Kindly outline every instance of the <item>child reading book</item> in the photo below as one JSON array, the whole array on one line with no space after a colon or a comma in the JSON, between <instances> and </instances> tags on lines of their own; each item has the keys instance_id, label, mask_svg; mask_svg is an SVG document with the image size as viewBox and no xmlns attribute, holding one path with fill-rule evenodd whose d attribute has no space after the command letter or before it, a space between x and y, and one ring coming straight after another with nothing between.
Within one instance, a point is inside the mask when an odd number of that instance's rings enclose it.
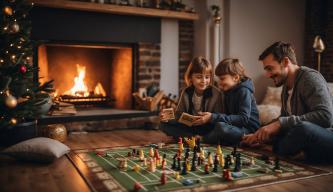
<instances>
[{"instance_id":1,"label":"child reading book","mask_svg":"<svg viewBox=\"0 0 333 192\"><path fill-rule=\"evenodd\" d=\"M213 127L208 121L210 120L200 114L203 112L219 112L223 109L222 102L222 94L217 88L213 86L213 68L209 61L202 57L195 57L188 67L185 74L185 81L188 86L181 92L177 108L175 110L174 119L170 118L170 110L164 110L160 113L161 127L162 130L169 135L176 137L183 136L203 135L208 133Z\"/></svg>"}]
</instances>

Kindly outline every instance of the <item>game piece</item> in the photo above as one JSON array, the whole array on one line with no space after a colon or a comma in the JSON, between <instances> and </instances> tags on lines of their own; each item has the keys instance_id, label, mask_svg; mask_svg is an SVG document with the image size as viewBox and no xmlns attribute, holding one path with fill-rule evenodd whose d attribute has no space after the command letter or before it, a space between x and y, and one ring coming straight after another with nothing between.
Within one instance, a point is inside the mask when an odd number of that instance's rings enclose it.
<instances>
[{"instance_id":1,"label":"game piece","mask_svg":"<svg viewBox=\"0 0 333 192\"><path fill-rule=\"evenodd\" d=\"M142 161L143 161L144 157L144 154L143 149L140 149L139 152L139 160Z\"/></svg>"},{"instance_id":2,"label":"game piece","mask_svg":"<svg viewBox=\"0 0 333 192\"><path fill-rule=\"evenodd\" d=\"M225 158L225 162L224 169L230 169L231 161L231 156L229 155L228 154Z\"/></svg>"},{"instance_id":3,"label":"game piece","mask_svg":"<svg viewBox=\"0 0 333 192\"><path fill-rule=\"evenodd\" d=\"M149 167L149 171L151 172L155 172L156 170L156 164L155 164L153 159L151 157L149 161L150 161Z\"/></svg>"},{"instance_id":4,"label":"game piece","mask_svg":"<svg viewBox=\"0 0 333 192\"><path fill-rule=\"evenodd\" d=\"M219 154L219 161L221 168L222 166L223 168L225 163L224 158L222 153L220 156Z\"/></svg>"},{"instance_id":5,"label":"game piece","mask_svg":"<svg viewBox=\"0 0 333 192\"><path fill-rule=\"evenodd\" d=\"M96 151L95 154L102 157L106 156L105 152L103 151Z\"/></svg>"},{"instance_id":6,"label":"game piece","mask_svg":"<svg viewBox=\"0 0 333 192\"><path fill-rule=\"evenodd\" d=\"M196 171L197 170L196 163L196 158L193 157L192 160L191 171Z\"/></svg>"},{"instance_id":7,"label":"game piece","mask_svg":"<svg viewBox=\"0 0 333 192\"><path fill-rule=\"evenodd\" d=\"M149 155L150 157L154 157L154 150L151 146L149 150Z\"/></svg>"},{"instance_id":8,"label":"game piece","mask_svg":"<svg viewBox=\"0 0 333 192\"><path fill-rule=\"evenodd\" d=\"M161 185L165 185L167 180L167 178L165 172L163 172L161 176L161 180L159 181L161 181Z\"/></svg>"},{"instance_id":9,"label":"game piece","mask_svg":"<svg viewBox=\"0 0 333 192\"><path fill-rule=\"evenodd\" d=\"M206 162L204 169L205 174L209 174L209 166Z\"/></svg>"},{"instance_id":10,"label":"game piece","mask_svg":"<svg viewBox=\"0 0 333 192\"><path fill-rule=\"evenodd\" d=\"M196 140L196 145L198 150L201 150L201 141L200 137L197 137ZM201 151L196 151L199 152Z\"/></svg>"},{"instance_id":11,"label":"game piece","mask_svg":"<svg viewBox=\"0 0 333 192\"><path fill-rule=\"evenodd\" d=\"M191 165L189 159L184 160L186 161L186 167L187 171L190 171L191 169Z\"/></svg>"},{"instance_id":12,"label":"game piece","mask_svg":"<svg viewBox=\"0 0 333 192\"><path fill-rule=\"evenodd\" d=\"M234 145L233 150L231 153L232 156L235 157L237 152L237 147L235 146Z\"/></svg>"},{"instance_id":13,"label":"game piece","mask_svg":"<svg viewBox=\"0 0 333 192\"><path fill-rule=\"evenodd\" d=\"M212 166L214 162L213 163L213 159L211 153L212 152L208 152L208 165L211 166Z\"/></svg>"},{"instance_id":14,"label":"game piece","mask_svg":"<svg viewBox=\"0 0 333 192\"><path fill-rule=\"evenodd\" d=\"M166 166L166 160L163 158L161 166L162 169L164 170Z\"/></svg>"},{"instance_id":15,"label":"game piece","mask_svg":"<svg viewBox=\"0 0 333 192\"><path fill-rule=\"evenodd\" d=\"M201 159L205 159L205 152L201 147L200 151L200 155L199 155Z\"/></svg>"},{"instance_id":16,"label":"game piece","mask_svg":"<svg viewBox=\"0 0 333 192\"><path fill-rule=\"evenodd\" d=\"M231 175L233 178L239 178L243 176L243 173L241 172L232 172Z\"/></svg>"},{"instance_id":17,"label":"game piece","mask_svg":"<svg viewBox=\"0 0 333 192\"><path fill-rule=\"evenodd\" d=\"M183 163L182 170L181 174L184 175L188 174L187 173L187 166L185 160Z\"/></svg>"},{"instance_id":18,"label":"game piece","mask_svg":"<svg viewBox=\"0 0 333 192\"><path fill-rule=\"evenodd\" d=\"M133 170L136 172L139 172L141 168L140 166L136 164L136 165L133 166Z\"/></svg>"},{"instance_id":19,"label":"game piece","mask_svg":"<svg viewBox=\"0 0 333 192\"><path fill-rule=\"evenodd\" d=\"M180 171L181 170L181 166L180 163L181 165L180 161L181 161L180 157L177 157L177 166L176 170Z\"/></svg>"},{"instance_id":20,"label":"game piece","mask_svg":"<svg viewBox=\"0 0 333 192\"><path fill-rule=\"evenodd\" d=\"M132 155L135 156L136 156L136 149L134 149L136 148L132 149Z\"/></svg>"},{"instance_id":21,"label":"game piece","mask_svg":"<svg viewBox=\"0 0 333 192\"><path fill-rule=\"evenodd\" d=\"M234 155L236 156L236 160L234 170L234 172L240 172L241 170L241 156L239 152L238 152Z\"/></svg>"},{"instance_id":22,"label":"game piece","mask_svg":"<svg viewBox=\"0 0 333 192\"><path fill-rule=\"evenodd\" d=\"M163 148L164 144L165 143L158 143L158 148L161 149Z\"/></svg>"},{"instance_id":23,"label":"game piece","mask_svg":"<svg viewBox=\"0 0 333 192\"><path fill-rule=\"evenodd\" d=\"M255 164L255 162L254 157L251 157L251 166L254 166Z\"/></svg>"},{"instance_id":24,"label":"game piece","mask_svg":"<svg viewBox=\"0 0 333 192\"><path fill-rule=\"evenodd\" d=\"M123 158L124 159L119 159L119 165L118 166L120 170L125 171L126 171L127 167L127 159Z\"/></svg>"},{"instance_id":25,"label":"game piece","mask_svg":"<svg viewBox=\"0 0 333 192\"><path fill-rule=\"evenodd\" d=\"M171 169L175 170L176 168L176 162L177 154L175 154L173 158L173 161Z\"/></svg>"},{"instance_id":26,"label":"game piece","mask_svg":"<svg viewBox=\"0 0 333 192\"><path fill-rule=\"evenodd\" d=\"M184 150L184 148L183 143L178 143L178 149L180 153L181 154Z\"/></svg>"},{"instance_id":27,"label":"game piece","mask_svg":"<svg viewBox=\"0 0 333 192\"><path fill-rule=\"evenodd\" d=\"M219 145L217 145L216 153L217 155L221 155L222 153L221 146Z\"/></svg>"},{"instance_id":28,"label":"game piece","mask_svg":"<svg viewBox=\"0 0 333 192\"><path fill-rule=\"evenodd\" d=\"M180 179L180 175L178 171L176 171L175 174L175 179L178 180Z\"/></svg>"},{"instance_id":29,"label":"game piece","mask_svg":"<svg viewBox=\"0 0 333 192\"><path fill-rule=\"evenodd\" d=\"M187 147L185 154L185 160L189 158L189 153L190 151Z\"/></svg>"},{"instance_id":30,"label":"game piece","mask_svg":"<svg viewBox=\"0 0 333 192\"><path fill-rule=\"evenodd\" d=\"M143 166L147 167L147 158L144 158L143 161Z\"/></svg>"},{"instance_id":31,"label":"game piece","mask_svg":"<svg viewBox=\"0 0 333 192\"><path fill-rule=\"evenodd\" d=\"M157 159L161 158L160 157L158 149L155 149L154 152L154 157Z\"/></svg>"},{"instance_id":32,"label":"game piece","mask_svg":"<svg viewBox=\"0 0 333 192\"><path fill-rule=\"evenodd\" d=\"M189 186L194 184L193 180L189 179L184 179L182 182L184 186Z\"/></svg>"},{"instance_id":33,"label":"game piece","mask_svg":"<svg viewBox=\"0 0 333 192\"><path fill-rule=\"evenodd\" d=\"M183 143L182 141L182 137L178 137L178 144Z\"/></svg>"},{"instance_id":34,"label":"game piece","mask_svg":"<svg viewBox=\"0 0 333 192\"><path fill-rule=\"evenodd\" d=\"M132 153L130 152L128 152L127 157L131 157L132 155Z\"/></svg>"},{"instance_id":35,"label":"game piece","mask_svg":"<svg viewBox=\"0 0 333 192\"><path fill-rule=\"evenodd\" d=\"M223 169L223 178L227 181L232 181L233 179L231 175L231 173L229 169L225 169L224 171Z\"/></svg>"},{"instance_id":36,"label":"game piece","mask_svg":"<svg viewBox=\"0 0 333 192\"><path fill-rule=\"evenodd\" d=\"M218 163L219 165L217 154L215 154L214 161L213 173L214 172L218 172Z\"/></svg>"},{"instance_id":37,"label":"game piece","mask_svg":"<svg viewBox=\"0 0 333 192\"><path fill-rule=\"evenodd\" d=\"M197 166L200 166L201 164L201 159L199 155L197 158Z\"/></svg>"},{"instance_id":38,"label":"game piece","mask_svg":"<svg viewBox=\"0 0 333 192\"><path fill-rule=\"evenodd\" d=\"M231 155L230 158L230 163L232 166L235 162L235 159L233 155Z\"/></svg>"},{"instance_id":39,"label":"game piece","mask_svg":"<svg viewBox=\"0 0 333 192\"><path fill-rule=\"evenodd\" d=\"M196 145L196 138L195 137L191 137L191 139L185 138L185 141L192 150L193 150Z\"/></svg>"},{"instance_id":40,"label":"game piece","mask_svg":"<svg viewBox=\"0 0 333 192\"><path fill-rule=\"evenodd\" d=\"M138 182L135 182L133 191L137 192L143 188L142 184Z\"/></svg>"},{"instance_id":41,"label":"game piece","mask_svg":"<svg viewBox=\"0 0 333 192\"><path fill-rule=\"evenodd\" d=\"M280 158L276 156L275 160L275 164L274 169L278 169L279 171L280 168L279 159Z\"/></svg>"}]
</instances>

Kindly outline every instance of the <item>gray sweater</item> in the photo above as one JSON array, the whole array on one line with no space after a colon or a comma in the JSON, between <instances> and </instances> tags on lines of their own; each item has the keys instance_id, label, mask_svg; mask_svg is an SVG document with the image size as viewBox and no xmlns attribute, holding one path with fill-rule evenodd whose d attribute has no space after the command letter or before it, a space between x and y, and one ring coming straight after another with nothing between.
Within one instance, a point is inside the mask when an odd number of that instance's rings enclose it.
<instances>
[{"instance_id":1,"label":"gray sweater","mask_svg":"<svg viewBox=\"0 0 333 192\"><path fill-rule=\"evenodd\" d=\"M297 72L293 88L290 105L291 107L291 114L288 113L287 109L288 91L286 86L284 85L282 90L281 99L282 100L281 115L279 119L283 131L292 127L299 122L304 121L308 121L318 125L322 127L327 128L332 127L333 121L333 101L326 81L323 77L318 71L311 69L307 67L301 66Z\"/></svg>"}]
</instances>

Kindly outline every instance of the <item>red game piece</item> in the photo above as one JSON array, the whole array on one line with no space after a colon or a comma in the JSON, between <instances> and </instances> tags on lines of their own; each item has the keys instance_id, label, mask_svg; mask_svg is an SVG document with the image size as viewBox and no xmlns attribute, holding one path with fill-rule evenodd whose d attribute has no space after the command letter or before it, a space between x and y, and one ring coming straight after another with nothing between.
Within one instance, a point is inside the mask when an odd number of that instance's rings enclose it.
<instances>
[{"instance_id":1,"label":"red game piece","mask_svg":"<svg viewBox=\"0 0 333 192\"><path fill-rule=\"evenodd\" d=\"M178 144L184 143L182 141L182 137L179 137L178 140Z\"/></svg>"},{"instance_id":2,"label":"red game piece","mask_svg":"<svg viewBox=\"0 0 333 192\"><path fill-rule=\"evenodd\" d=\"M207 164L206 163L204 168L205 174L209 174L209 165Z\"/></svg>"},{"instance_id":3,"label":"red game piece","mask_svg":"<svg viewBox=\"0 0 333 192\"><path fill-rule=\"evenodd\" d=\"M105 156L105 152L103 151L96 151L96 155L101 156Z\"/></svg>"},{"instance_id":4,"label":"red game piece","mask_svg":"<svg viewBox=\"0 0 333 192\"><path fill-rule=\"evenodd\" d=\"M163 172L161 176L161 185L167 184L166 183L166 179L167 180L165 172Z\"/></svg>"},{"instance_id":5,"label":"red game piece","mask_svg":"<svg viewBox=\"0 0 333 192\"><path fill-rule=\"evenodd\" d=\"M143 188L144 187L140 184L142 183L136 182L135 181L134 187L134 191L136 192Z\"/></svg>"}]
</instances>

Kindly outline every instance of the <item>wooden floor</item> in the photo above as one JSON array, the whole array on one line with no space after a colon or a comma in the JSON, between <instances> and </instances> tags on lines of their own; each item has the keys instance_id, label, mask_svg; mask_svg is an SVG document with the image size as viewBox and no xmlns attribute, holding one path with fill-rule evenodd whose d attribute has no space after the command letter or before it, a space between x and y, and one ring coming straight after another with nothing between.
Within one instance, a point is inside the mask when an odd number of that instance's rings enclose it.
<instances>
[{"instance_id":1,"label":"wooden floor","mask_svg":"<svg viewBox=\"0 0 333 192\"><path fill-rule=\"evenodd\" d=\"M18 162L9 158L0 157L0 192L9 191L29 191L38 192L40 191L55 192L59 191L64 192L83 192L90 191L88 187L77 171L65 155L51 164L44 165ZM117 131L103 132L74 135L70 135L66 143L71 149L95 148L116 146L137 145L161 142L167 142L171 139L159 131L149 130L119 130ZM333 175L314 178L272 185L264 187L256 188L246 191L271 191L298 191L302 192L307 191L332 191L333 187ZM328 166L320 166L320 167L333 171L333 165Z\"/></svg>"}]
</instances>

